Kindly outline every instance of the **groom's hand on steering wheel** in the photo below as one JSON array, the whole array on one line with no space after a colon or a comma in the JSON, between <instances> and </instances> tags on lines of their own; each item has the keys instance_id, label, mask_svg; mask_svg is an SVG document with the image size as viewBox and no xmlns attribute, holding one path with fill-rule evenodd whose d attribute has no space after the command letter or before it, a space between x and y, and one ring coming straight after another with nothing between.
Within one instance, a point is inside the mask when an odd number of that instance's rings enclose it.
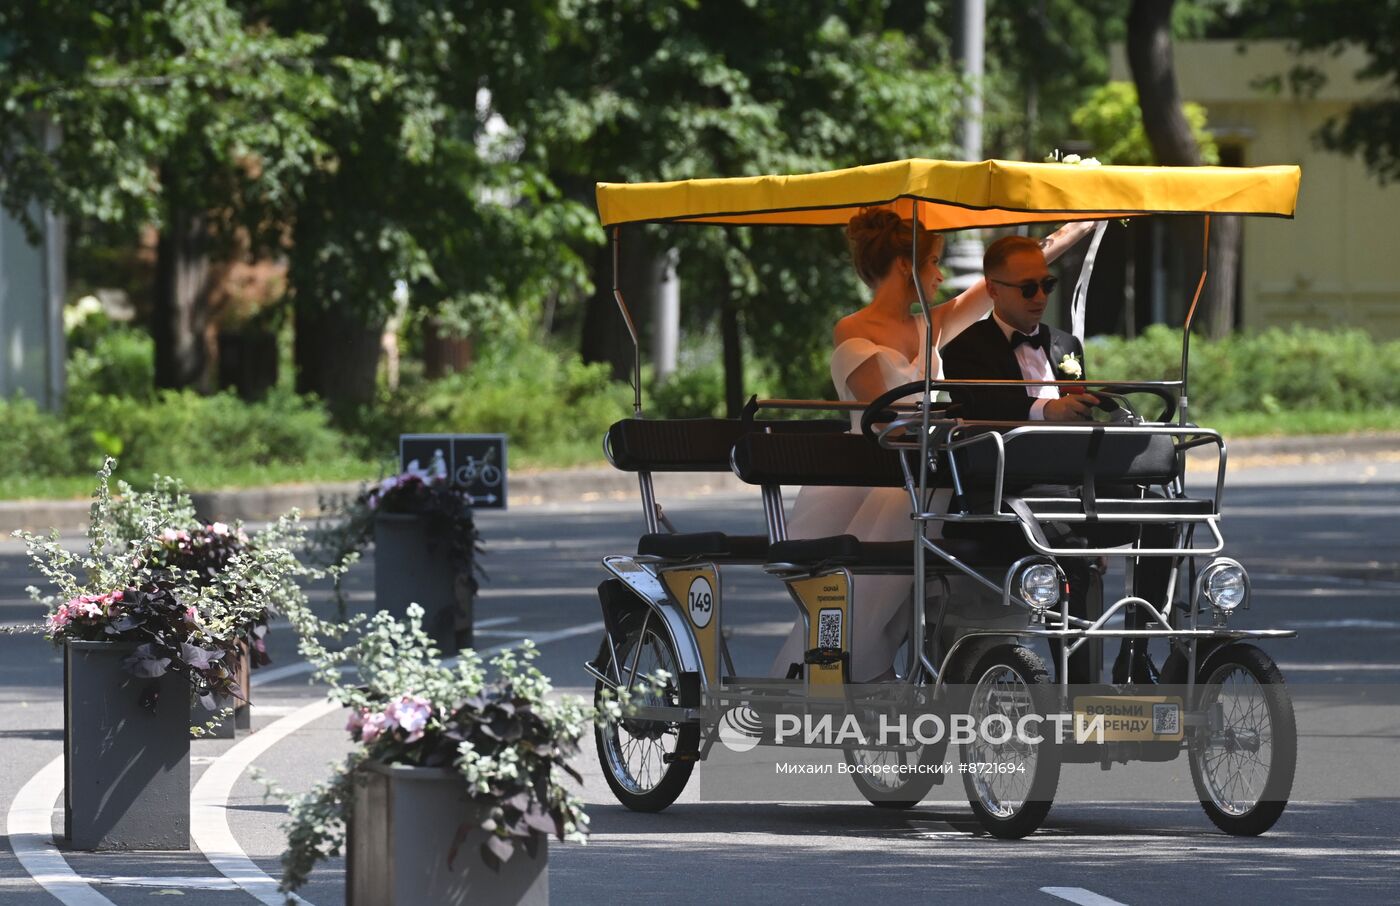
<instances>
[{"instance_id":1,"label":"groom's hand on steering wheel","mask_svg":"<svg viewBox=\"0 0 1400 906\"><path fill-rule=\"evenodd\" d=\"M1071 393L1065 396L1047 402L1043 409L1044 419L1048 421L1086 421L1091 420L1091 409L1100 403L1099 398L1089 393Z\"/></svg>"}]
</instances>

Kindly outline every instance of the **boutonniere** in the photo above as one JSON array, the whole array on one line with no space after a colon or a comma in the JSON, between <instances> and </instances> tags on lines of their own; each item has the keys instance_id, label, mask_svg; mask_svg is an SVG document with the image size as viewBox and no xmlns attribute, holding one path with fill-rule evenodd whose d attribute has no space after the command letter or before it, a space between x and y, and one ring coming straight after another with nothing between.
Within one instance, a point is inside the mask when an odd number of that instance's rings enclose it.
<instances>
[{"instance_id":1,"label":"boutonniere","mask_svg":"<svg viewBox=\"0 0 1400 906\"><path fill-rule=\"evenodd\" d=\"M1067 353L1057 365L1057 369L1061 376L1071 379L1080 379L1083 375L1083 369L1080 361L1077 355L1073 353Z\"/></svg>"}]
</instances>

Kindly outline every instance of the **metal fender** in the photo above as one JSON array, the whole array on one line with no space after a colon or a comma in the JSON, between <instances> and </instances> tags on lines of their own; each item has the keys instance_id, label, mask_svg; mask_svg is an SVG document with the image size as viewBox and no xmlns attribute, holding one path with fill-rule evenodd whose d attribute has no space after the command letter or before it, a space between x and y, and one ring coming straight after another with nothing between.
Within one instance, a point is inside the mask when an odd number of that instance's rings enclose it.
<instances>
[{"instance_id":1,"label":"metal fender","mask_svg":"<svg viewBox=\"0 0 1400 906\"><path fill-rule=\"evenodd\" d=\"M697 674L704 689L707 685L701 654L687 618L675 604L661 580L653 573L628 556L612 556L603 559L604 566L641 600L649 606L665 628L678 658L681 672Z\"/></svg>"}]
</instances>

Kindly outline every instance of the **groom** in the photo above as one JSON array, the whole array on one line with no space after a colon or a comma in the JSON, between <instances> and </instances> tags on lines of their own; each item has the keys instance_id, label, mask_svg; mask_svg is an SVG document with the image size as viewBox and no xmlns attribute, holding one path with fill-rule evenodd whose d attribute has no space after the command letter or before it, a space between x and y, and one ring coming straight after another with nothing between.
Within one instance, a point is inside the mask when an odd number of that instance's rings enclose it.
<instances>
[{"instance_id":1,"label":"groom","mask_svg":"<svg viewBox=\"0 0 1400 906\"><path fill-rule=\"evenodd\" d=\"M944 375L949 381L978 379L1032 381L1084 380L1083 347L1077 338L1040 321L1056 283L1037 241L1014 235L993 242L984 255L984 272L994 308L990 317L968 328L942 349ZM949 391L954 402L961 404L963 417L977 420L1086 422L1099 398L1079 391L1062 394L1054 383L1036 387L994 387ZM1121 523L1052 524L1043 526L1053 545L1064 547L1113 547L1138 541L1139 527ZM1014 550L1026 546L1019 527L1011 524L946 524L943 531L946 537L973 537ZM1164 600L1170 571L1170 559L1148 557L1140 561L1133 592L1160 607ZM1145 645L1126 638L1113 669L1113 682L1149 681ZM1091 561L1085 558L1061 558L1071 589L1070 613L1086 617ZM1174 541L1174 526L1148 523L1140 530L1143 547L1171 547ZM1070 659L1071 683L1097 682L1090 675L1087 645ZM1006 489L1023 497L1078 495L1080 488L1042 487ZM1140 628L1141 616L1130 615L1128 628Z\"/></svg>"}]
</instances>

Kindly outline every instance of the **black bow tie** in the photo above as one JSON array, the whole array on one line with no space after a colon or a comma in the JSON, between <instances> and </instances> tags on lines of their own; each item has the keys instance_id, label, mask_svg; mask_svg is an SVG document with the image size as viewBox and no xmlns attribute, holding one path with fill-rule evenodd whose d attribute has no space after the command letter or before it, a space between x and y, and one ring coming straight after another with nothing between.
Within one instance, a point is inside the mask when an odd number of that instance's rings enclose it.
<instances>
[{"instance_id":1,"label":"black bow tie","mask_svg":"<svg viewBox=\"0 0 1400 906\"><path fill-rule=\"evenodd\" d=\"M1038 349L1044 350L1046 346L1045 338L1043 333L1039 331L1032 335L1028 335L1017 331L1013 331L1010 337L1010 345L1014 351L1020 344L1025 344Z\"/></svg>"}]
</instances>

